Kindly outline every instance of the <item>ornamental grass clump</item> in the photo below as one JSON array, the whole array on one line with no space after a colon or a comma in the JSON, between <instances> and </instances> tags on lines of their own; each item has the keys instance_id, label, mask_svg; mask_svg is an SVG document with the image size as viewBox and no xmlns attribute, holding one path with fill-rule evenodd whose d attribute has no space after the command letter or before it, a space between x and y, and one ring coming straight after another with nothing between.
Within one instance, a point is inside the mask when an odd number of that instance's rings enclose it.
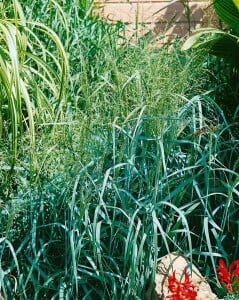
<instances>
[{"instance_id":1,"label":"ornamental grass clump","mask_svg":"<svg viewBox=\"0 0 239 300\"><path fill-rule=\"evenodd\" d=\"M7 1L2 3L0 14L0 139L6 141L9 145L11 161L12 167L17 157L20 140L25 132L29 133L30 144L32 149L31 154L34 155L34 150L36 130L35 131L36 124L46 123L47 122L56 123L59 118L62 114L65 101L65 95L68 70L68 66L66 54L63 46L59 38L54 31L47 26L39 22L29 21L25 18L21 5L17 0Z\"/></svg>"}]
</instances>

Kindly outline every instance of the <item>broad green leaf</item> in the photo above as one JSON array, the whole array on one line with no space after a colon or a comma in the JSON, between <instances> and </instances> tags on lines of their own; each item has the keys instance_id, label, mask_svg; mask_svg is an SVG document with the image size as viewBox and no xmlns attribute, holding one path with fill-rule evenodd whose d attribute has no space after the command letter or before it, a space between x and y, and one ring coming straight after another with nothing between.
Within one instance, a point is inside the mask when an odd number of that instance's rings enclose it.
<instances>
[{"instance_id":1,"label":"broad green leaf","mask_svg":"<svg viewBox=\"0 0 239 300\"><path fill-rule=\"evenodd\" d=\"M234 3L239 10L239 0L233 0Z\"/></svg>"},{"instance_id":2,"label":"broad green leaf","mask_svg":"<svg viewBox=\"0 0 239 300\"><path fill-rule=\"evenodd\" d=\"M200 45L205 42L205 38L208 42L209 39L213 39L216 33L217 34L225 34L223 30L212 28L204 28L206 29L201 29L197 31L194 32L185 42L182 47L182 50L187 50L191 48L198 48L199 46Z\"/></svg>"},{"instance_id":3,"label":"broad green leaf","mask_svg":"<svg viewBox=\"0 0 239 300\"><path fill-rule=\"evenodd\" d=\"M214 30L203 30L189 37L184 44L182 48L183 50L187 50L191 48L198 49L205 49L211 54L221 57L225 59L230 63L232 63L235 67L239 68L239 55L238 57L239 49L239 43L238 45L239 38L236 36L216 29Z\"/></svg>"},{"instance_id":4,"label":"broad green leaf","mask_svg":"<svg viewBox=\"0 0 239 300\"><path fill-rule=\"evenodd\" d=\"M214 6L214 7L220 19L232 28L237 31L239 31L239 13L238 6L236 6L235 1L238 3L239 1L237 0L216 0L213 2Z\"/></svg>"}]
</instances>

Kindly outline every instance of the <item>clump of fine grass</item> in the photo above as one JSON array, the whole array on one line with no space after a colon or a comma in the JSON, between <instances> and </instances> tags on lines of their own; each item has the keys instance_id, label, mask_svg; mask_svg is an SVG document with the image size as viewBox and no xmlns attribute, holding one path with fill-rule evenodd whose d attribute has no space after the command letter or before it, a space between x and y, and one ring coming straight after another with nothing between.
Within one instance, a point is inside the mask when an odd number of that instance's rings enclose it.
<instances>
[{"instance_id":1,"label":"clump of fine grass","mask_svg":"<svg viewBox=\"0 0 239 300\"><path fill-rule=\"evenodd\" d=\"M85 163L93 153L85 150L85 145L94 133L98 126L110 127L116 118L121 124L135 110L140 110L146 105L147 114L152 116L173 114L182 104L181 96L190 96L202 91L202 80L198 80L201 69L193 64L196 58L180 52L180 40L170 49L166 46L161 49L149 49L146 44L141 43L132 45L128 45L126 41L123 45L119 45L117 41L122 32L124 25L118 22L114 27L92 14L92 3L77 5L77 1L66 1L62 7L54 1L25 1L24 10L30 20L40 20L55 31L61 39L68 54L70 67L70 83L67 95L67 112L64 122L56 122L52 119L36 122L37 132L35 137L38 147L35 151L36 157L39 161L37 166L39 174L49 174L56 171L55 165L64 167L59 161L66 148L69 155L67 164L72 164L79 156ZM27 168L28 158L24 159L21 154L19 161ZM151 128L152 132L159 130L156 123ZM21 148L24 157L25 138ZM49 135L53 126L55 130L53 135ZM50 42L48 47L54 52Z\"/></svg>"},{"instance_id":2,"label":"clump of fine grass","mask_svg":"<svg viewBox=\"0 0 239 300\"><path fill-rule=\"evenodd\" d=\"M109 133L109 128L116 122L121 125L136 112L144 108L144 113L152 117L160 116L169 117L175 113L183 104L183 96L189 96L203 91L203 84L198 80L200 71L198 67L192 72L192 58L181 55L178 49L179 45L175 42L175 47L170 52L167 47L159 49L149 49L144 45L137 45L130 47L126 45L117 46L116 40L112 45L106 31L102 43L108 42L111 46L107 49L103 45L104 53L97 49L93 61L83 46L74 48L72 55L72 77L67 116L65 127L55 134L52 145L46 136L40 136L39 146L46 142L45 137L47 140L46 147L53 148L61 152L67 147L74 160L79 158L84 162L90 160L92 156L99 155L100 151L107 152L107 143L100 143L101 139L105 140ZM153 121L148 130L157 134L161 129L159 123ZM100 134L97 128L103 126L104 130ZM85 144L91 143L90 151L85 149L89 147ZM58 158L53 154L50 159ZM49 165L55 165L49 159Z\"/></svg>"}]
</instances>

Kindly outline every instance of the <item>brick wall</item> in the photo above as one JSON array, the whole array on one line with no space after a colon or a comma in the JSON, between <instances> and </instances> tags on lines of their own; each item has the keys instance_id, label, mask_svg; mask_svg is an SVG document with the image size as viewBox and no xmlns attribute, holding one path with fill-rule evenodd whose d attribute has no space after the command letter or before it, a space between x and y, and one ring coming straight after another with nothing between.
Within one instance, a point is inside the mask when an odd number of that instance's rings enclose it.
<instances>
[{"instance_id":1,"label":"brick wall","mask_svg":"<svg viewBox=\"0 0 239 300\"><path fill-rule=\"evenodd\" d=\"M129 34L135 29L137 28L139 34L142 35L146 33L149 29L153 29L156 34L162 33L165 35L170 36L175 34L182 35L180 36L187 34L189 27L187 18L185 12L185 8L180 0L102 0L97 0L96 5L101 14L110 21L115 21L120 20L128 23L127 30ZM206 1L189 0L190 16L190 26L192 30L197 26L204 26L210 24L212 17L212 9L208 8L210 2Z\"/></svg>"}]
</instances>

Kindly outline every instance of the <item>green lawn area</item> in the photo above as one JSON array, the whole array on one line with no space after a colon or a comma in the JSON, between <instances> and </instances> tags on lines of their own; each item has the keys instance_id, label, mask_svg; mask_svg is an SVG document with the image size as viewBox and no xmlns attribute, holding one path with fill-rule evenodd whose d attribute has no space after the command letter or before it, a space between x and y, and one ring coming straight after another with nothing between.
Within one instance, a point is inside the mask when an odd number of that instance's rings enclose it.
<instances>
[{"instance_id":1,"label":"green lawn area","mask_svg":"<svg viewBox=\"0 0 239 300\"><path fill-rule=\"evenodd\" d=\"M208 49L199 48L181 51L185 38L175 38L171 43L155 48L152 39L141 38L128 40L124 36L125 24L119 22L115 24L108 23L93 13L93 2L78 0L21 0L8 0L0 3L0 229L0 299L59 299L110 300L143 299L148 283L154 283L157 259L172 251L190 256L219 298L229 300L239 299L237 295L228 295L216 278L218 261L222 257L228 264L238 259L239 239L238 213L239 209L239 186L238 75L238 68L224 55L224 59L208 54ZM238 284L239 271L237 270L233 279Z\"/></svg>"}]
</instances>

